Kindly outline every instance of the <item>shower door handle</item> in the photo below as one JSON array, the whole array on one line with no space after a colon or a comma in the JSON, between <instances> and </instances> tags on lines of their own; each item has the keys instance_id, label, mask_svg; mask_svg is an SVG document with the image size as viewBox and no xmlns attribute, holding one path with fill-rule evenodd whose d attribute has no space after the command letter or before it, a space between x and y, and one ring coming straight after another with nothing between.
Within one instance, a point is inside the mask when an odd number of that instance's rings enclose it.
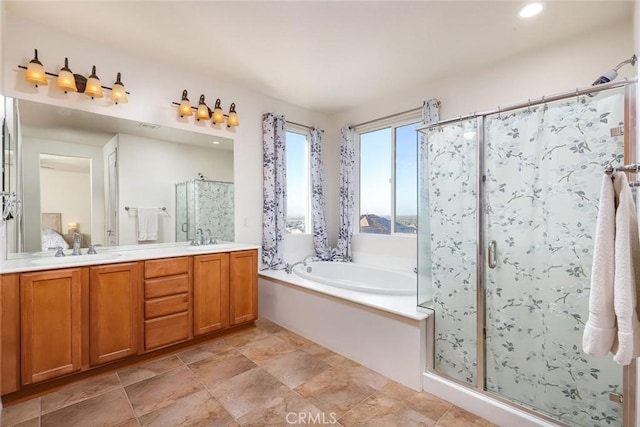
<instances>
[{"instance_id":1,"label":"shower door handle","mask_svg":"<svg viewBox=\"0 0 640 427\"><path fill-rule=\"evenodd\" d=\"M494 269L497 265L496 252L496 248L497 244L495 240L491 240L489 243L488 250L488 267L492 269Z\"/></svg>"},{"instance_id":2,"label":"shower door handle","mask_svg":"<svg viewBox=\"0 0 640 427\"><path fill-rule=\"evenodd\" d=\"M187 223L183 223L181 226L181 231L183 232L187 232Z\"/></svg>"}]
</instances>

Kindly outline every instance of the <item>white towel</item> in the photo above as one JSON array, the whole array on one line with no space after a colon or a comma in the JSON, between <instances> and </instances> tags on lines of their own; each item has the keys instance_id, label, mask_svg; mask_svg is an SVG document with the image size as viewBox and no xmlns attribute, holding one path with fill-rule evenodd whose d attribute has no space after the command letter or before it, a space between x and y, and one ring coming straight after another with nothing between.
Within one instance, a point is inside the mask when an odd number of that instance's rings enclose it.
<instances>
[{"instance_id":1,"label":"white towel","mask_svg":"<svg viewBox=\"0 0 640 427\"><path fill-rule=\"evenodd\" d=\"M152 241L158 239L158 208L137 208L137 241Z\"/></svg>"},{"instance_id":2,"label":"white towel","mask_svg":"<svg viewBox=\"0 0 640 427\"><path fill-rule=\"evenodd\" d=\"M616 323L614 307L614 248L615 226L615 197L613 183L610 177L605 175L602 182L596 228L591 279L589 305L589 316L583 335L583 349L585 353L594 356L604 356L611 350L616 334Z\"/></svg>"},{"instance_id":3,"label":"white towel","mask_svg":"<svg viewBox=\"0 0 640 427\"><path fill-rule=\"evenodd\" d=\"M583 339L583 350L590 355L602 356L611 351L614 355L614 362L625 366L640 355L640 327L637 311L638 279L640 279L640 245L636 212L631 191L625 173L614 173L613 181L608 175L603 178L600 203L596 230L589 305L589 318L586 324Z\"/></svg>"},{"instance_id":4,"label":"white towel","mask_svg":"<svg viewBox=\"0 0 640 427\"><path fill-rule=\"evenodd\" d=\"M637 308L638 282L640 278L640 243L638 235L638 226L635 206L632 193L625 174L620 172L614 175L614 188L617 200L616 217L614 272L614 304L617 323L617 346L615 342L612 350L615 362L621 365L628 365L632 360L640 355L640 323L638 319Z\"/></svg>"}]
</instances>

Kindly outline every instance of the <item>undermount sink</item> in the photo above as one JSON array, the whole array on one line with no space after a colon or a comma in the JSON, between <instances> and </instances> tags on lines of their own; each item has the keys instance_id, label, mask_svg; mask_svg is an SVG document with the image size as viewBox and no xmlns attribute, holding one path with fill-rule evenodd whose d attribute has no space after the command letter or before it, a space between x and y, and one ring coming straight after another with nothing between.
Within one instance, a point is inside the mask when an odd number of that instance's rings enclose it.
<instances>
[{"instance_id":1,"label":"undermount sink","mask_svg":"<svg viewBox=\"0 0 640 427\"><path fill-rule=\"evenodd\" d=\"M198 251L216 249L223 250L231 248L235 246L235 244L210 244L208 245L189 246L188 245L187 250L192 251Z\"/></svg>"},{"instance_id":2,"label":"undermount sink","mask_svg":"<svg viewBox=\"0 0 640 427\"><path fill-rule=\"evenodd\" d=\"M95 261L101 261L110 259L114 259L122 256L121 254L115 253L97 253L99 254L87 255L88 254L80 255L70 255L62 257L51 257L41 258L35 259L30 261L31 264L42 265L53 265L66 263L70 262L79 263L89 263Z\"/></svg>"}]
</instances>

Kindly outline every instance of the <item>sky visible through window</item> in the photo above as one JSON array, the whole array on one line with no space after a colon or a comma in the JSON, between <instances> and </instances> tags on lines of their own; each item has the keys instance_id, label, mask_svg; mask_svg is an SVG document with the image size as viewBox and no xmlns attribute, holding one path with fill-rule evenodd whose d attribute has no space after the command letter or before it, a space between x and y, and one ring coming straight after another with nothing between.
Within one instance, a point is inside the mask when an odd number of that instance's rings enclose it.
<instances>
[{"instance_id":1,"label":"sky visible through window","mask_svg":"<svg viewBox=\"0 0 640 427\"><path fill-rule=\"evenodd\" d=\"M391 137L392 127L362 134L360 141L360 214L374 214L390 218L391 212ZM396 128L396 216L415 216L417 212L417 134L415 130L417 123Z\"/></svg>"},{"instance_id":2,"label":"sky visible through window","mask_svg":"<svg viewBox=\"0 0 640 427\"><path fill-rule=\"evenodd\" d=\"M308 183L308 145L306 135L286 131L286 158L287 180L287 217L305 217L307 213L309 184Z\"/></svg>"}]
</instances>

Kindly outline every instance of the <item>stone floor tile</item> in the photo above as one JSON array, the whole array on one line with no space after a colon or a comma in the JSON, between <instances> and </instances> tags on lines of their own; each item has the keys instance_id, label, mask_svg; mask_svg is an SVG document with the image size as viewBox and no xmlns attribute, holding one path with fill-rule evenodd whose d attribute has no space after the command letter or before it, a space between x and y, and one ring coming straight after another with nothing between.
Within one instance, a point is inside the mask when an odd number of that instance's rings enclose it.
<instances>
[{"instance_id":1,"label":"stone floor tile","mask_svg":"<svg viewBox=\"0 0 640 427\"><path fill-rule=\"evenodd\" d=\"M3 427L12 426L31 419L39 417L41 413L41 398L39 397L27 401L4 407L0 413L0 425Z\"/></svg>"},{"instance_id":2,"label":"stone floor tile","mask_svg":"<svg viewBox=\"0 0 640 427\"><path fill-rule=\"evenodd\" d=\"M121 387L121 384L116 374L111 374L103 376L88 378L78 382L70 384L58 390L46 395L42 396L41 410L43 414L51 412L87 399Z\"/></svg>"},{"instance_id":3,"label":"stone floor tile","mask_svg":"<svg viewBox=\"0 0 640 427\"><path fill-rule=\"evenodd\" d=\"M166 357L119 371L118 374L123 386L127 386L134 383L171 370L183 365L182 362L176 355L172 355Z\"/></svg>"},{"instance_id":4,"label":"stone floor tile","mask_svg":"<svg viewBox=\"0 0 640 427\"><path fill-rule=\"evenodd\" d=\"M146 414L139 418L142 426L166 427L191 426L209 426L214 427L221 426L225 426L233 420L231 416L206 390L202 390L193 394L185 396L158 410Z\"/></svg>"},{"instance_id":5,"label":"stone floor tile","mask_svg":"<svg viewBox=\"0 0 640 427\"><path fill-rule=\"evenodd\" d=\"M187 367L183 366L173 370L133 384L125 387L125 390L137 417L164 407L185 396L204 390L204 388Z\"/></svg>"},{"instance_id":6,"label":"stone floor tile","mask_svg":"<svg viewBox=\"0 0 640 427\"><path fill-rule=\"evenodd\" d=\"M291 353L287 353L273 358L263 365L264 369L283 383L292 389L298 386L330 368L330 365L326 364L319 358L299 350Z\"/></svg>"},{"instance_id":7,"label":"stone floor tile","mask_svg":"<svg viewBox=\"0 0 640 427\"><path fill-rule=\"evenodd\" d=\"M72 427L117 426L135 417L132 411L123 389L117 389L100 395L43 415L41 418L41 427L61 427L59 426Z\"/></svg>"}]
</instances>

